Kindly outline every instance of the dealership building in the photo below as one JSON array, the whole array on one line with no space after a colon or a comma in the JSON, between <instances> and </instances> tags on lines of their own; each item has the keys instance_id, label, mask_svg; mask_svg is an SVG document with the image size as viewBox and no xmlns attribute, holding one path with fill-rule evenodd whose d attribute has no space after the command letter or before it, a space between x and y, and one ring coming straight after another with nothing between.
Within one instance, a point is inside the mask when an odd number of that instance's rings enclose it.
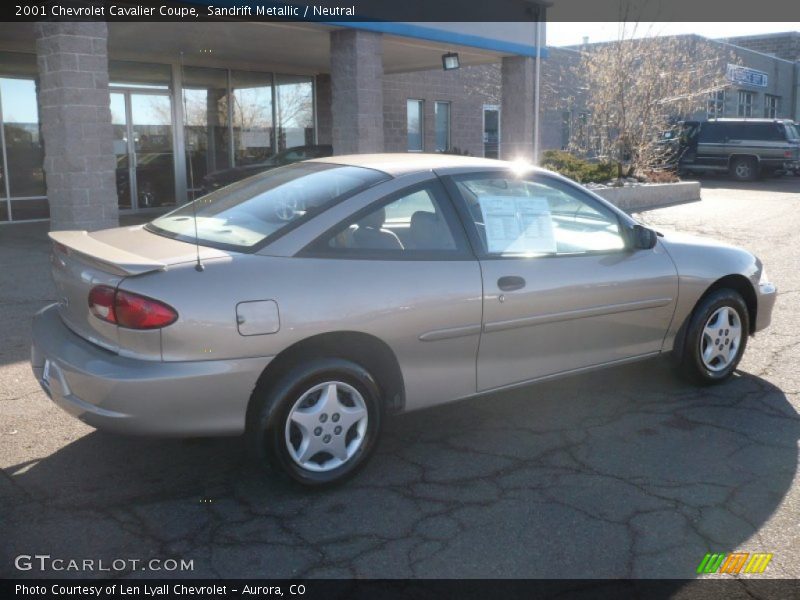
<instances>
[{"instance_id":1,"label":"dealership building","mask_svg":"<svg viewBox=\"0 0 800 600\"><path fill-rule=\"evenodd\" d=\"M533 149L535 68L537 61L537 32L544 41L543 26L537 26L531 3L520 3L528 10L514 23L416 23L382 22L337 23L216 21L212 22L61 22L0 24L0 222L9 223L49 218L53 229L97 229L117 224L120 212L163 209L195 198L205 174L265 160L284 149L309 145L332 145L334 154L377 152L455 152L500 157L530 156ZM475 76L486 65L497 64L497 88L487 92ZM459 61L460 69L444 70L444 59Z\"/></svg>"},{"instance_id":2,"label":"dealership building","mask_svg":"<svg viewBox=\"0 0 800 600\"><path fill-rule=\"evenodd\" d=\"M421 23L377 22L337 23L216 21L212 22L0 23L0 235L5 224L50 218L52 229L95 229L115 225L120 214L164 210L197 197L206 174L263 161L291 147L330 144L334 154L374 152L446 152L501 158L532 157L536 138L540 150L564 148L587 117L580 101L581 80L571 76L584 48L545 48L544 11L527 11L514 23ZM732 52L740 71L731 73L729 85L712 97L697 118L721 116L800 118L800 32L733 38L717 44ZM541 87L540 121L534 117L536 87ZM460 69L444 70L444 58L457 58ZM540 86L536 85L537 61L540 65Z\"/></svg>"}]
</instances>

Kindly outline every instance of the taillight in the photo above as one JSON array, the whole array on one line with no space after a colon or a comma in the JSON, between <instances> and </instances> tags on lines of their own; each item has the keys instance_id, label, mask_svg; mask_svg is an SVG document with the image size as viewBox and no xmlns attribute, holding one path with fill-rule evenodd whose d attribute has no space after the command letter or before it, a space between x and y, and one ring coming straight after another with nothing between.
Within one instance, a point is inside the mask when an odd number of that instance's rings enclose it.
<instances>
[{"instance_id":1,"label":"taillight","mask_svg":"<svg viewBox=\"0 0 800 600\"><path fill-rule=\"evenodd\" d=\"M102 320L112 323L117 323L114 308L115 288L109 286L101 285L92 288L89 294L88 300L90 311L97 317Z\"/></svg>"},{"instance_id":2,"label":"taillight","mask_svg":"<svg viewBox=\"0 0 800 600\"><path fill-rule=\"evenodd\" d=\"M118 290L110 286L100 285L91 289L88 300L92 314L104 321L128 328L135 329L152 329L161 328L171 324L178 318L178 314L173 308L162 302L130 292Z\"/></svg>"},{"instance_id":3,"label":"taillight","mask_svg":"<svg viewBox=\"0 0 800 600\"><path fill-rule=\"evenodd\" d=\"M784 153L784 157L787 158L792 158L794 155L794 151L792 150L786 150Z\"/></svg>"}]
</instances>

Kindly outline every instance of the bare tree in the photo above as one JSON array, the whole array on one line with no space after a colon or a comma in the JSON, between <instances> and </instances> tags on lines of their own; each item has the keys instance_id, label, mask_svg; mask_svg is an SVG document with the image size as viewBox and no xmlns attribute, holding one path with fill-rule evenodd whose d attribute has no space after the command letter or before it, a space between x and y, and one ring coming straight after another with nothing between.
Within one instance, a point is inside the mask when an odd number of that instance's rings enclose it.
<instances>
[{"instance_id":1,"label":"bare tree","mask_svg":"<svg viewBox=\"0 0 800 600\"><path fill-rule=\"evenodd\" d=\"M726 87L726 64L734 60L732 55L723 51L721 46L696 35L661 37L646 34L640 37L637 24L621 22L618 39L613 42L582 47L580 60L573 71L574 79L581 82L585 104L584 123L572 130L571 149L596 154L616 163L621 177L624 164L629 172L636 174L664 166L672 147L661 142L663 133L676 127L679 121L687 119L705 107L710 94Z\"/></svg>"}]
</instances>

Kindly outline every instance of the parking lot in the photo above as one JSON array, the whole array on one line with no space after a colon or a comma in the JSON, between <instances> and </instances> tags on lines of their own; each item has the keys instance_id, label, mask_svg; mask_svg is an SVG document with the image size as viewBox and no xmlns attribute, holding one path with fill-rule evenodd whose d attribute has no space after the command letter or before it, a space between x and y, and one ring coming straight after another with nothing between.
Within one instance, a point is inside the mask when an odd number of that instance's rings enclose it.
<instances>
[{"instance_id":1,"label":"parking lot","mask_svg":"<svg viewBox=\"0 0 800 600\"><path fill-rule=\"evenodd\" d=\"M746 247L761 257L780 292L771 328L751 340L736 378L719 387L698 389L675 378L667 361L656 360L544 384L393 418L375 457L359 477L337 490L309 493L246 463L241 439L156 440L119 437L98 433L62 412L48 400L29 371L29 321L35 311L54 300L47 264L46 223L0 227L0 523L0 576L40 576L38 572L16 572L12 560L20 554L46 554L63 559L118 559L181 558L193 560L192 577L497 577L690 578L706 552L769 552L775 555L762 577L800 577L800 479L798 475L800 367L800 177L783 178L740 185L723 179L703 179L703 202L651 211L640 216L657 229L675 229L714 237ZM49 572L45 576L120 575L114 572ZM138 570L133 576L182 575Z\"/></svg>"}]
</instances>

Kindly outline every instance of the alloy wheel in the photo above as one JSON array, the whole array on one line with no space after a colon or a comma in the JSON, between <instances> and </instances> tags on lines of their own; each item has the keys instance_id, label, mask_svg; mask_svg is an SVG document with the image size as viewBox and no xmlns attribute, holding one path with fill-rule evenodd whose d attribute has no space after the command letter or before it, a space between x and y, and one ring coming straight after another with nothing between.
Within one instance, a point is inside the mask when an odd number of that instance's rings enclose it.
<instances>
[{"instance_id":1,"label":"alloy wheel","mask_svg":"<svg viewBox=\"0 0 800 600\"><path fill-rule=\"evenodd\" d=\"M722 306L713 312L705 324L700 341L700 356L704 366L714 372L722 371L735 360L741 343L742 335L741 321L738 312L729 306Z\"/></svg>"},{"instance_id":2,"label":"alloy wheel","mask_svg":"<svg viewBox=\"0 0 800 600\"><path fill-rule=\"evenodd\" d=\"M329 381L314 386L302 394L290 410L285 426L285 441L288 454L295 463L304 469L315 472L327 472L342 466L350 460L364 443L369 418L366 403L360 392L349 384L339 381Z\"/></svg>"}]
</instances>

